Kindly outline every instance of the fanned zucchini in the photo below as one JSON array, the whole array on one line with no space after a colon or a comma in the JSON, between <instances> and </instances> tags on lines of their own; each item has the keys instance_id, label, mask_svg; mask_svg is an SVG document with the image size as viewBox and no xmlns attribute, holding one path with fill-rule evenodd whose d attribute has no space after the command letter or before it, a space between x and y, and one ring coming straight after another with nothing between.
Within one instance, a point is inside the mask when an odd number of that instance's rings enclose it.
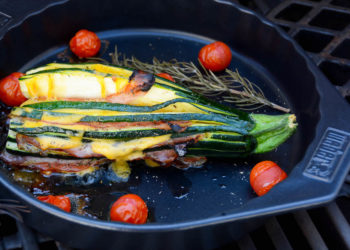
<instances>
[{"instance_id":1,"label":"fanned zucchini","mask_svg":"<svg viewBox=\"0 0 350 250\"><path fill-rule=\"evenodd\" d=\"M297 128L295 115L276 115L250 114L215 103L175 83L153 75L126 68L99 64L62 64L54 63L28 71L20 80L21 91L29 99L19 107L14 108L11 113L10 130L8 142L6 146L7 151L16 154L25 154L54 157L72 157L82 158L101 157L117 161L108 168L118 172L117 165L123 166L124 172L129 172L125 166L127 160L144 159L154 165L162 153L178 157L187 156L242 157L256 153L271 151L285 141ZM146 152L158 152L152 154Z\"/></svg>"}]
</instances>

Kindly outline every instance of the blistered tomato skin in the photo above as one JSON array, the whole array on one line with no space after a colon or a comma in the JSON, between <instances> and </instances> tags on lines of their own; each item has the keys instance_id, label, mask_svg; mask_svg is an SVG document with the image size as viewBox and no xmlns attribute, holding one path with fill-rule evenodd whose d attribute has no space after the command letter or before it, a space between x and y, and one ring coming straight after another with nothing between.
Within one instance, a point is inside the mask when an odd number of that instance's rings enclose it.
<instances>
[{"instance_id":1,"label":"blistered tomato skin","mask_svg":"<svg viewBox=\"0 0 350 250\"><path fill-rule=\"evenodd\" d=\"M116 221L135 224L144 224L147 220L148 213L148 209L146 203L138 195L132 194L128 194L119 198L112 206L110 212L110 218L112 221Z\"/></svg>"},{"instance_id":2,"label":"blistered tomato skin","mask_svg":"<svg viewBox=\"0 0 350 250\"><path fill-rule=\"evenodd\" d=\"M230 49L225 43L218 41L213 43L212 43L205 46L200 50L198 57L202 65L208 70L210 70L214 72L222 71L226 69L229 65L232 59L232 54Z\"/></svg>"},{"instance_id":3,"label":"blistered tomato skin","mask_svg":"<svg viewBox=\"0 0 350 250\"><path fill-rule=\"evenodd\" d=\"M20 105L28 99L23 95L21 91L19 82L19 78L25 74L19 72L15 72L0 80L0 98L2 102L9 106L18 106Z\"/></svg>"},{"instance_id":4,"label":"blistered tomato skin","mask_svg":"<svg viewBox=\"0 0 350 250\"><path fill-rule=\"evenodd\" d=\"M275 163L271 161L263 161L255 165L250 174L250 183L253 189L259 197L267 193L274 186L282 181L287 178L287 174Z\"/></svg>"},{"instance_id":5,"label":"blistered tomato skin","mask_svg":"<svg viewBox=\"0 0 350 250\"><path fill-rule=\"evenodd\" d=\"M167 73L160 73L156 75L163 78L164 78L171 81L175 82L175 81L171 75Z\"/></svg>"},{"instance_id":6,"label":"blistered tomato skin","mask_svg":"<svg viewBox=\"0 0 350 250\"><path fill-rule=\"evenodd\" d=\"M45 196L38 196L37 199L46 203L48 203L60 208L61 209L67 212L70 212L71 210L71 204L70 200L67 196L61 195L54 196L52 195L49 195Z\"/></svg>"},{"instance_id":7,"label":"blistered tomato skin","mask_svg":"<svg viewBox=\"0 0 350 250\"><path fill-rule=\"evenodd\" d=\"M99 52L101 45L100 39L98 37L94 32L89 31L85 29L83 29L78 31L75 35L70 41L69 45L72 52L76 55L81 58L85 58L94 56Z\"/></svg>"}]
</instances>

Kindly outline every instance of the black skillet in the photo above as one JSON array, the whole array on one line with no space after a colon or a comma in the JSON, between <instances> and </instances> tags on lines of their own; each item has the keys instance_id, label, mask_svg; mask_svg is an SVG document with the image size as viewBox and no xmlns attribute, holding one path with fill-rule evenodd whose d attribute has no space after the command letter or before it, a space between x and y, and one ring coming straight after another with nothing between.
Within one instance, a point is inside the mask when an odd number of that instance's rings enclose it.
<instances>
[{"instance_id":1,"label":"black skillet","mask_svg":"<svg viewBox=\"0 0 350 250\"><path fill-rule=\"evenodd\" d=\"M129 184L112 189L94 188L97 194L89 209L101 211L101 216L107 218L108 205L124 193L137 193L145 199L151 211L151 221L145 225L130 225L93 219L66 213L36 200L33 196L11 180L4 171L0 171L0 181L10 195L28 206L31 212L23 214L24 221L33 228L71 246L82 248L143 248L152 249L213 248L224 244L259 226L265 217L296 209L320 205L334 199L350 167L350 156L348 149L350 138L350 108L302 50L281 30L260 16L229 1L176 1L172 0L138 1L32 1L31 5L26 1L0 1L0 55L1 78L14 71L24 71L30 68L59 59L57 55L65 49L67 43L77 30L86 28L97 32L102 39L110 42L109 50L103 55L106 59L116 43L119 50L130 56L134 55L141 60L150 60L153 56L166 60L176 58L181 61L196 61L198 51L203 45L215 40L223 40L233 49L233 60L229 68L235 69L262 88L268 99L290 108L296 114L299 126L296 134L274 152L241 160L212 159L204 168L181 171L173 169L150 169L140 166L134 169ZM249 171L254 164L263 159L273 159L288 172L289 177L263 197L256 198L249 185ZM267 108L258 112L277 113Z\"/></svg>"}]
</instances>

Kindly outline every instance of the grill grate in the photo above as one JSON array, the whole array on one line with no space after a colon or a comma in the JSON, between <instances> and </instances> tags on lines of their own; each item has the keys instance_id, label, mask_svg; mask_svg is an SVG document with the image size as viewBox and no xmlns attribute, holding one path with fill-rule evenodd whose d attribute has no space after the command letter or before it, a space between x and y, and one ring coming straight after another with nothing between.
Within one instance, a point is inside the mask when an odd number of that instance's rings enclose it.
<instances>
[{"instance_id":1,"label":"grill grate","mask_svg":"<svg viewBox=\"0 0 350 250\"><path fill-rule=\"evenodd\" d=\"M13 250L18 249L31 250L48 249L67 250L71 249L52 239L50 237L44 236L36 232L29 228L21 222L17 221L9 216L7 215L0 215L0 250Z\"/></svg>"},{"instance_id":2,"label":"grill grate","mask_svg":"<svg viewBox=\"0 0 350 250\"><path fill-rule=\"evenodd\" d=\"M298 211L293 213L274 217L269 220L263 227L239 240L234 246L235 249L281 249L285 250L292 249L350 249L350 235L349 216L347 219L342 211L341 207L343 203L343 198L339 198L338 200L324 207L315 209ZM233 244L225 247L225 249L232 249ZM349 204L347 197L345 202Z\"/></svg>"},{"instance_id":3,"label":"grill grate","mask_svg":"<svg viewBox=\"0 0 350 250\"><path fill-rule=\"evenodd\" d=\"M350 0L344 0L231 0L261 13L282 28L299 43L345 98L350 102ZM324 207L307 210L303 210L271 218L264 226L237 241L225 246L219 249L281 249L285 250L292 249L350 249L350 201L349 197L350 191L350 175L349 175L340 194L342 196L334 202ZM48 237L40 235L7 215L0 215L0 250L25 249L51 249L66 250L71 249Z\"/></svg>"},{"instance_id":4,"label":"grill grate","mask_svg":"<svg viewBox=\"0 0 350 250\"><path fill-rule=\"evenodd\" d=\"M308 0L286 0L268 13L266 17L283 28L308 52L315 62L334 85L345 85L350 78L350 39L350 5L348 1L333 0L322 0L317 2ZM299 20L290 20L298 16ZM302 13L298 15L295 13Z\"/></svg>"},{"instance_id":5,"label":"grill grate","mask_svg":"<svg viewBox=\"0 0 350 250\"><path fill-rule=\"evenodd\" d=\"M327 77L337 88L343 96L350 102L350 2L347 0L288 0L282 2L270 11L266 16L269 19L280 26L304 48Z\"/></svg>"},{"instance_id":6,"label":"grill grate","mask_svg":"<svg viewBox=\"0 0 350 250\"><path fill-rule=\"evenodd\" d=\"M235 0L233 1L242 4L263 14L270 20L279 26L298 42L301 47L305 50L331 82L340 92L343 97L350 103L350 1L346 0L250 0Z\"/></svg>"},{"instance_id":7,"label":"grill grate","mask_svg":"<svg viewBox=\"0 0 350 250\"><path fill-rule=\"evenodd\" d=\"M349 198L338 198L337 201L330 204L324 207L307 210L303 210L288 214L272 217L264 226L240 239L240 240L219 248L224 250L233 249L247 250L254 249L281 249L285 250L294 249L350 249L350 217L345 213L349 208ZM48 237L40 235L29 228L22 223L8 216L1 215L0 218L0 250L6 250L23 249L27 250L46 249L69 250L70 248Z\"/></svg>"}]
</instances>

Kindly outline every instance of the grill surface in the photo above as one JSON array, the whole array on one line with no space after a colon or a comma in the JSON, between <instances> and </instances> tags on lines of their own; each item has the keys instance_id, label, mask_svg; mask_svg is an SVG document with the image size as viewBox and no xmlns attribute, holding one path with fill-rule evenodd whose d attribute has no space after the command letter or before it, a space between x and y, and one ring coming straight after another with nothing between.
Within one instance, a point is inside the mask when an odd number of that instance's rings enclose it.
<instances>
[{"instance_id":1,"label":"grill surface","mask_svg":"<svg viewBox=\"0 0 350 250\"><path fill-rule=\"evenodd\" d=\"M299 43L344 97L350 102L350 1L344 0L232 0L262 14L282 28ZM340 249L350 249L350 175L349 175L337 200L327 206L308 210L303 210L271 218L263 227L247 235L238 241L222 247L221 249ZM8 215L9 212L13 217L13 210L4 209L3 204L17 205L7 200L0 200L0 239L0 249L70 249L48 237L39 234L28 228L24 224Z\"/></svg>"},{"instance_id":2,"label":"grill surface","mask_svg":"<svg viewBox=\"0 0 350 250\"><path fill-rule=\"evenodd\" d=\"M240 240L221 247L220 249L240 249L244 250L253 249L281 249L285 250L292 249L350 249L350 225L349 227L350 215L341 211L349 211L350 207L349 198L340 197L334 202L324 207L307 210L303 210L271 218L264 226L240 239ZM20 222L7 215L0 215L0 250L21 249L31 250L42 249L57 249L62 250L67 249L71 249L56 241L48 237L38 234Z\"/></svg>"},{"instance_id":3,"label":"grill surface","mask_svg":"<svg viewBox=\"0 0 350 250\"><path fill-rule=\"evenodd\" d=\"M261 13L271 21L277 24L299 43L299 44L310 56L316 64L341 93L343 97L350 101L350 10L350 1L346 0L260 0L234 0L234 2L240 3Z\"/></svg>"}]
</instances>

